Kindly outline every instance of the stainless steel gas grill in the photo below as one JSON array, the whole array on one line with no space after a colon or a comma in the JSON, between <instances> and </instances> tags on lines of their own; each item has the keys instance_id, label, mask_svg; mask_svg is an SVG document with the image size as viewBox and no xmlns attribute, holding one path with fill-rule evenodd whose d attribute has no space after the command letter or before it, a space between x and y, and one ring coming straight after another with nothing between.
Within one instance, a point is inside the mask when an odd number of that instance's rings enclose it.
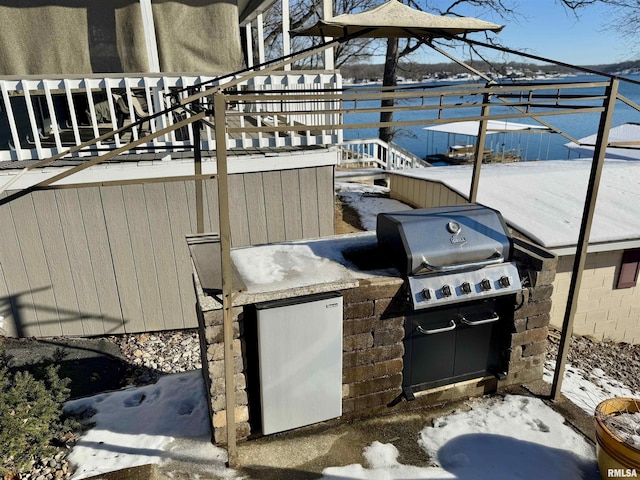
<instances>
[{"instance_id":1,"label":"stainless steel gas grill","mask_svg":"<svg viewBox=\"0 0 640 480\"><path fill-rule=\"evenodd\" d=\"M499 212L479 204L459 205L379 214L377 220L378 248L406 278L412 308L406 313L404 348L403 388L407 399L413 399L413 392L488 375L504 376L508 360L510 331L512 327L516 293L521 290L520 278L515 264L511 262L513 245L505 223Z\"/></svg>"}]
</instances>

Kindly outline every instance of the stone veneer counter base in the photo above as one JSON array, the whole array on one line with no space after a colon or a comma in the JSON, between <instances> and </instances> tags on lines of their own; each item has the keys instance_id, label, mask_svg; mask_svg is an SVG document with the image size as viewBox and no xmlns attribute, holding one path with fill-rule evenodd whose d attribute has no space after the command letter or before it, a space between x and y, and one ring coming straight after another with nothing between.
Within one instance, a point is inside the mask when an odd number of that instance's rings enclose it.
<instances>
[{"instance_id":1,"label":"stone veneer counter base","mask_svg":"<svg viewBox=\"0 0 640 480\"><path fill-rule=\"evenodd\" d=\"M241 439L260 434L256 416L259 412L253 356L256 346L252 334L252 304L263 301L336 290L343 294L343 337L342 420L350 420L371 415L422 407L494 392L511 385L526 383L542 378L551 305L552 283L555 277L556 259L552 254L534 245L516 239L513 260L517 265L523 284L522 292L517 294L515 316L511 330L507 376L504 380L485 377L418 393L414 402L407 402L402 395L402 385L404 322L407 309L407 298L404 281L394 269L361 270L345 258L350 251L372 249L376 244L375 234L354 234L313 241L252 247L233 251L234 261L248 288L237 297L232 313L233 321L237 437ZM203 293L194 270L200 333L203 369L208 392L214 442L221 445L226 441L226 425L222 312L216 299Z\"/></svg>"}]
</instances>

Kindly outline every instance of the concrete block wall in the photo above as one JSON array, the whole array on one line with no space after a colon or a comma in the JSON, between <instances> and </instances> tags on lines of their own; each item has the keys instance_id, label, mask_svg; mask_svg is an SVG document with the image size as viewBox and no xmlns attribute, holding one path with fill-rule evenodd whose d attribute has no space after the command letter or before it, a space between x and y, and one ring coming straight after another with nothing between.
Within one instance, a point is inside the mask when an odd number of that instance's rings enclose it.
<instances>
[{"instance_id":1,"label":"concrete block wall","mask_svg":"<svg viewBox=\"0 0 640 480\"><path fill-rule=\"evenodd\" d=\"M589 253L587 257L579 295L579 302L574 322L574 334L585 335L600 341L605 340L621 341L636 344L640 344L640 287L616 289L623 251L618 251ZM565 313L574 259L572 255L559 258L554 288L553 308L551 314L551 325L561 329Z\"/></svg>"},{"instance_id":2,"label":"concrete block wall","mask_svg":"<svg viewBox=\"0 0 640 480\"><path fill-rule=\"evenodd\" d=\"M530 243L519 239L515 239L514 258L522 279L523 289L517 296L512 335L508 374L506 379L500 383L500 387L508 385L538 380L542 378L552 306L553 284L556 275L557 259L553 254Z\"/></svg>"},{"instance_id":3,"label":"concrete block wall","mask_svg":"<svg viewBox=\"0 0 640 480\"><path fill-rule=\"evenodd\" d=\"M211 421L212 441L216 444L221 445L226 443L227 432L226 428L227 422L225 383L223 320L222 310L216 309L206 310L206 301L198 303L198 314L203 373L209 399L209 409ZM235 396L236 406L235 410L236 434L237 439L243 439L248 437L250 433L246 372L246 345L244 341L243 320L244 313L242 307L235 307L232 312L233 322L233 336ZM205 308L201 307L204 302Z\"/></svg>"},{"instance_id":4,"label":"concrete block wall","mask_svg":"<svg viewBox=\"0 0 640 480\"><path fill-rule=\"evenodd\" d=\"M404 326L405 299L403 281L398 278L383 278L372 280L363 280L357 288L342 291L344 306L343 343L343 416L351 417L374 413L383 410L401 394Z\"/></svg>"}]
</instances>

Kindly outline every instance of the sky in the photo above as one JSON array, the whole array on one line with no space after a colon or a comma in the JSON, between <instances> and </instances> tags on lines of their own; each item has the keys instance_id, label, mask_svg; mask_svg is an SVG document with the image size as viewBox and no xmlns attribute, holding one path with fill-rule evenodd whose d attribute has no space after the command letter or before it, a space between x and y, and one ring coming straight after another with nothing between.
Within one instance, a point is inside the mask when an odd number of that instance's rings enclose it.
<instances>
[{"instance_id":1,"label":"sky","mask_svg":"<svg viewBox=\"0 0 640 480\"><path fill-rule=\"evenodd\" d=\"M578 19L571 11L561 6L559 0L521 0L517 2L520 18L515 22L511 20L508 24L502 19L481 14L471 9L460 11L465 15L473 16L505 26L497 38L503 46L536 55L577 65L591 65L615 63L640 57L640 50L635 56L629 48L621 47L626 43L613 28L607 28L607 19L611 18L610 8L600 5L590 6L582 9ZM439 63L443 58L434 52L425 57L429 63ZM482 41L482 34L475 34L471 38Z\"/></svg>"},{"instance_id":2,"label":"sky","mask_svg":"<svg viewBox=\"0 0 640 480\"><path fill-rule=\"evenodd\" d=\"M564 422L564 418L539 399L514 395L495 395L468 400L465 408L434 420L433 424L425 424L416 442L433 459L429 467L400 464L398 459L401 452L391 443L373 442L362 449L362 463L328 466L323 471L323 480L376 480L472 478L478 480L494 480L498 478L539 480L599 479L594 447ZM242 479L243 473L225 468L226 451L211 444L206 392L201 370L162 376L156 384L124 389L66 402L65 411L84 413L84 420L91 426L73 448L68 458L78 468L72 478L76 480L118 469L151 463L162 465L163 471L169 474L185 473L184 465L189 464L190 478ZM599 368L587 373L568 364L562 387L562 393L591 416L600 400L614 396L638 397L640 392L630 392L626 386L610 378ZM549 361L545 367L545 379L550 380L554 364ZM361 194L385 191L375 187L363 187ZM373 215L376 208L363 206L364 216ZM352 187L347 193L356 193Z\"/></svg>"}]
</instances>

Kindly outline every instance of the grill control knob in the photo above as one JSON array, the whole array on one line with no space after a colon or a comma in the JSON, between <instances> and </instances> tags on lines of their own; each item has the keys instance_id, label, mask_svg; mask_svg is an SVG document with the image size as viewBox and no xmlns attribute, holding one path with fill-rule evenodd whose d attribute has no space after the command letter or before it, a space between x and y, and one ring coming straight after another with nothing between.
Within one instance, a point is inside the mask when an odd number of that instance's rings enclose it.
<instances>
[{"instance_id":1,"label":"grill control knob","mask_svg":"<svg viewBox=\"0 0 640 480\"><path fill-rule=\"evenodd\" d=\"M511 284L510 280L508 276L502 276L498 281L499 285L502 287L506 288L510 286Z\"/></svg>"},{"instance_id":2,"label":"grill control knob","mask_svg":"<svg viewBox=\"0 0 640 480\"><path fill-rule=\"evenodd\" d=\"M443 297L447 297L451 296L451 287L448 285L444 285L441 290Z\"/></svg>"},{"instance_id":3,"label":"grill control knob","mask_svg":"<svg viewBox=\"0 0 640 480\"><path fill-rule=\"evenodd\" d=\"M480 285L480 286L483 291L488 291L492 289L490 280L485 278L486 279L481 280Z\"/></svg>"},{"instance_id":4,"label":"grill control knob","mask_svg":"<svg viewBox=\"0 0 640 480\"><path fill-rule=\"evenodd\" d=\"M465 282L461 284L461 291L465 294L470 294L472 290L471 286L469 282Z\"/></svg>"},{"instance_id":5,"label":"grill control knob","mask_svg":"<svg viewBox=\"0 0 640 480\"><path fill-rule=\"evenodd\" d=\"M421 293L424 300L430 300L431 298L431 293L430 289L426 288L424 288Z\"/></svg>"}]
</instances>

